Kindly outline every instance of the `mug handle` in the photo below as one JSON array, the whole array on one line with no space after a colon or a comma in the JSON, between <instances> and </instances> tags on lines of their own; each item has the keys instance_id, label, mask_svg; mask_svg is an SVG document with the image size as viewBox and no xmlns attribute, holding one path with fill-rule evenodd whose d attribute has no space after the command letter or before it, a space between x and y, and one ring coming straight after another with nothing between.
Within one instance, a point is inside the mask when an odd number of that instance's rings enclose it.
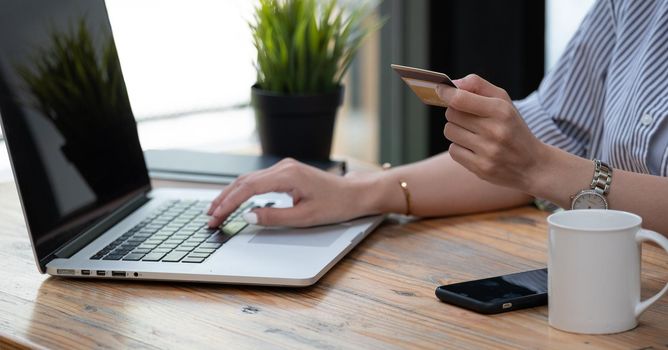
<instances>
[{"instance_id":1,"label":"mug handle","mask_svg":"<svg viewBox=\"0 0 668 350\"><path fill-rule=\"evenodd\" d=\"M636 235L636 241L639 244L644 241L648 241L656 243L668 253L668 239L662 235L656 232L648 230L640 229ZM635 314L636 318L640 316L647 308L663 296L668 292L668 284L667 282L663 289L652 297L640 302L635 309Z\"/></svg>"}]
</instances>

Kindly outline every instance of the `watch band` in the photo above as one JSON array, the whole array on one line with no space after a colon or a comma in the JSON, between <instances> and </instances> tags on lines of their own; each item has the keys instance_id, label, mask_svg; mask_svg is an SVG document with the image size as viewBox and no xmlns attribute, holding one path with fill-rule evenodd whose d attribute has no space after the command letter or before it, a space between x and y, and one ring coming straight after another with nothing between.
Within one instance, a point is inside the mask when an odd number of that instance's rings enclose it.
<instances>
[{"instance_id":1,"label":"watch band","mask_svg":"<svg viewBox=\"0 0 668 350\"><path fill-rule=\"evenodd\" d=\"M613 170L609 165L602 161L597 159L593 159L594 164L595 166L593 178L591 183L590 188L595 191L599 194L605 196L609 193L611 185L612 180L612 176Z\"/></svg>"},{"instance_id":2,"label":"watch band","mask_svg":"<svg viewBox=\"0 0 668 350\"><path fill-rule=\"evenodd\" d=\"M597 159L593 159L594 167L594 174L589 188L581 190L580 192L573 196L571 196L571 209L608 209L609 205L606 197L610 190L612 179L612 168L607 164Z\"/></svg>"}]
</instances>

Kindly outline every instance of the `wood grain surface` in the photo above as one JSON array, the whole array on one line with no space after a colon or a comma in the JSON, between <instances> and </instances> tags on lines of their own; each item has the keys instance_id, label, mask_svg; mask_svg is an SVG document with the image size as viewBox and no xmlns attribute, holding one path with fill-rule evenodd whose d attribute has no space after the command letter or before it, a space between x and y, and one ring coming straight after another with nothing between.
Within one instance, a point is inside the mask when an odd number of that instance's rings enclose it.
<instances>
[{"instance_id":1,"label":"wood grain surface","mask_svg":"<svg viewBox=\"0 0 668 350\"><path fill-rule=\"evenodd\" d=\"M93 348L172 349L242 349L246 348L329 349L347 348L386 349L422 348L487 349L668 349L668 298L662 299L641 317L639 327L629 332L603 336L575 335L553 329L547 325L547 307L541 307L492 316L484 316L441 303L433 295L437 285L544 267L546 263L546 214L530 207L477 215L406 222L390 219L367 238L314 286L300 289L209 285L191 283L103 282L48 277L37 272L14 184L0 184L0 348L29 348L88 349ZM644 245L642 288L645 297L657 292L668 279L668 256L654 246Z\"/></svg>"}]
</instances>

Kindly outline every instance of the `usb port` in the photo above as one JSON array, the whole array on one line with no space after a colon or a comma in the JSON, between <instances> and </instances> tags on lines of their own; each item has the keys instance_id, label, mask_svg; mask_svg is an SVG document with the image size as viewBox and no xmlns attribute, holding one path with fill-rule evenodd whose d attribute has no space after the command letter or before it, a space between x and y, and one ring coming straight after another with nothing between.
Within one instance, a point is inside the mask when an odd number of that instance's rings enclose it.
<instances>
[{"instance_id":1,"label":"usb port","mask_svg":"<svg viewBox=\"0 0 668 350\"><path fill-rule=\"evenodd\" d=\"M112 271L112 276L115 277L126 277L126 272L124 271Z\"/></svg>"},{"instance_id":2,"label":"usb port","mask_svg":"<svg viewBox=\"0 0 668 350\"><path fill-rule=\"evenodd\" d=\"M87 276L90 275L90 270L81 270L81 275Z\"/></svg>"},{"instance_id":3,"label":"usb port","mask_svg":"<svg viewBox=\"0 0 668 350\"><path fill-rule=\"evenodd\" d=\"M106 274L107 273L103 270L97 270L96 273L97 276L105 276Z\"/></svg>"}]
</instances>

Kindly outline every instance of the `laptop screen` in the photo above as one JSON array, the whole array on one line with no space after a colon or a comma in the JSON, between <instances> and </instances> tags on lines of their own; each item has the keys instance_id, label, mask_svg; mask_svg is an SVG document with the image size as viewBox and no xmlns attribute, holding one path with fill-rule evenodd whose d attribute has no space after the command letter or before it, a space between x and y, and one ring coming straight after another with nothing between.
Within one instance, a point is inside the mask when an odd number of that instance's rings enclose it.
<instances>
[{"instance_id":1,"label":"laptop screen","mask_svg":"<svg viewBox=\"0 0 668 350\"><path fill-rule=\"evenodd\" d=\"M41 267L54 251L127 201L150 188L149 180L108 19L104 0L0 0L0 114L8 149L35 252Z\"/></svg>"}]
</instances>

